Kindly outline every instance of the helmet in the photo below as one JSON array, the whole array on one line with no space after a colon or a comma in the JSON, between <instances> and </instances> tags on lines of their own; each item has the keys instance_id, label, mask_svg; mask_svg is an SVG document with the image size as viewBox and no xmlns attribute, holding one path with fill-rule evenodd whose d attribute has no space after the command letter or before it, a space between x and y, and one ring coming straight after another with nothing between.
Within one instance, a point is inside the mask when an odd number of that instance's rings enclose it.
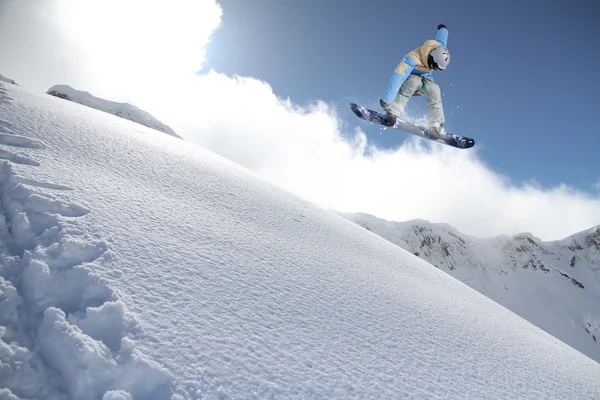
<instances>
[{"instance_id":1,"label":"helmet","mask_svg":"<svg viewBox=\"0 0 600 400\"><path fill-rule=\"evenodd\" d=\"M443 46L439 46L432 49L428 57L428 66L433 69L437 68L443 71L447 67L450 61L450 54L447 48Z\"/></svg>"}]
</instances>

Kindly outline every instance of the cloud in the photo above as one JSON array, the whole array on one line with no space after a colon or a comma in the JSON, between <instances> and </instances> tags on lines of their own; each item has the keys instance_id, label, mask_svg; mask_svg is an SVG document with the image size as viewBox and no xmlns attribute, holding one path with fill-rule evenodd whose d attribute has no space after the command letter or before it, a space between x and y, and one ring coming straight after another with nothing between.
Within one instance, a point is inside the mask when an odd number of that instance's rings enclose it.
<instances>
[{"instance_id":1,"label":"cloud","mask_svg":"<svg viewBox=\"0 0 600 400\"><path fill-rule=\"evenodd\" d=\"M250 78L231 77L211 72L204 76L199 76L189 88L194 95L187 97L180 116L172 115L186 139L240 163L268 180L324 207L347 212L367 212L386 219L403 221L418 218L449 223L465 233L480 236L529 232L545 240L558 239L600 223L600 198L561 185L551 188L543 188L533 183L517 186L506 177L492 170L479 156L476 148L465 151L426 142L416 137L397 149L380 149L369 143L365 134L358 128L350 128L356 121L341 121L333 107L321 102L305 107L296 106L288 99L279 99L267 83Z\"/></svg>"},{"instance_id":2,"label":"cloud","mask_svg":"<svg viewBox=\"0 0 600 400\"><path fill-rule=\"evenodd\" d=\"M205 57L205 47L221 20L221 9L214 0L143 1L139 0L40 0L36 2L9 0L0 4L0 71L26 86L31 82L48 87L58 83L65 83L111 100L128 101L150 112L190 141L233 160L278 185L323 207L348 212L366 212L385 219L402 221L417 218L448 223L468 234L484 236L530 232L544 240L558 239L600 223L600 197L577 191L564 185L544 189L534 183L517 185L488 166L478 155L478 149L456 150L415 138L394 149L379 149L369 142L358 120L342 121L334 107L320 101L302 108L291 100L278 98L268 83L253 78L223 75L213 71L197 76Z\"/></svg>"}]
</instances>

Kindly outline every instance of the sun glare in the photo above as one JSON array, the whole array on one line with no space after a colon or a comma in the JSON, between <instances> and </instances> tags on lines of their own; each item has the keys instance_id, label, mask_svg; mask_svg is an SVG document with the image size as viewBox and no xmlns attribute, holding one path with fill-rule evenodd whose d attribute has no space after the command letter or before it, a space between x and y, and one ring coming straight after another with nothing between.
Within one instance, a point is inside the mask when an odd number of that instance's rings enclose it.
<instances>
[{"instance_id":1,"label":"sun glare","mask_svg":"<svg viewBox=\"0 0 600 400\"><path fill-rule=\"evenodd\" d=\"M205 48L213 31L219 26L221 17L221 9L214 0L171 0L167 1L121 0L61 0L58 4L58 15L60 23L81 54L84 62L83 68L94 77L96 83L123 88L138 89L154 80L177 80L185 75L192 75L201 68L205 58Z\"/></svg>"}]
</instances>

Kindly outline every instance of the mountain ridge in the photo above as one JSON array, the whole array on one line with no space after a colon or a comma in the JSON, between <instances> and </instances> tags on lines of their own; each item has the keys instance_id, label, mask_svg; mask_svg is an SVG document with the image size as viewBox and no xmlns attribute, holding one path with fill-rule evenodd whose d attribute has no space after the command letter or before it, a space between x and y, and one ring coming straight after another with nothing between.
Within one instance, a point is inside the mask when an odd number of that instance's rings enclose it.
<instances>
[{"instance_id":1,"label":"mountain ridge","mask_svg":"<svg viewBox=\"0 0 600 400\"><path fill-rule=\"evenodd\" d=\"M574 347L600 363L600 313L596 305L600 303L600 225L572 234L560 240L542 241L529 232L482 238L463 234L450 225L430 222L422 219L399 222L387 221L365 213L338 213L344 217L423 259ZM563 308L561 303L569 303Z\"/></svg>"}]
</instances>

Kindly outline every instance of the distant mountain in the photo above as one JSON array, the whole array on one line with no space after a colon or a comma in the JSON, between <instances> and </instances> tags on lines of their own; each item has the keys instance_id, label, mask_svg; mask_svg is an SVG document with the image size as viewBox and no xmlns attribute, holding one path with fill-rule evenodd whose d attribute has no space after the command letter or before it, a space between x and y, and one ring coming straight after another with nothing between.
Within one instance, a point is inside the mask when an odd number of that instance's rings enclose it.
<instances>
[{"instance_id":1,"label":"distant mountain","mask_svg":"<svg viewBox=\"0 0 600 400\"><path fill-rule=\"evenodd\" d=\"M121 117L179 138L181 138L168 126L159 121L150 114L128 103L120 103L102 99L94 96L88 92L76 90L67 85L55 85L47 91L48 94L68 100L96 109Z\"/></svg>"},{"instance_id":2,"label":"distant mountain","mask_svg":"<svg viewBox=\"0 0 600 400\"><path fill-rule=\"evenodd\" d=\"M12 84L18 85L15 81L0 74L0 81L6 82Z\"/></svg>"},{"instance_id":3,"label":"distant mountain","mask_svg":"<svg viewBox=\"0 0 600 400\"><path fill-rule=\"evenodd\" d=\"M476 238L461 233L451 226L444 224L436 224L421 220L402 222L391 222L369 215L360 213L354 214L338 213L346 218L425 260L502 305L593 359L600 362L600 225L558 241L544 242L527 233L489 238Z\"/></svg>"}]
</instances>

